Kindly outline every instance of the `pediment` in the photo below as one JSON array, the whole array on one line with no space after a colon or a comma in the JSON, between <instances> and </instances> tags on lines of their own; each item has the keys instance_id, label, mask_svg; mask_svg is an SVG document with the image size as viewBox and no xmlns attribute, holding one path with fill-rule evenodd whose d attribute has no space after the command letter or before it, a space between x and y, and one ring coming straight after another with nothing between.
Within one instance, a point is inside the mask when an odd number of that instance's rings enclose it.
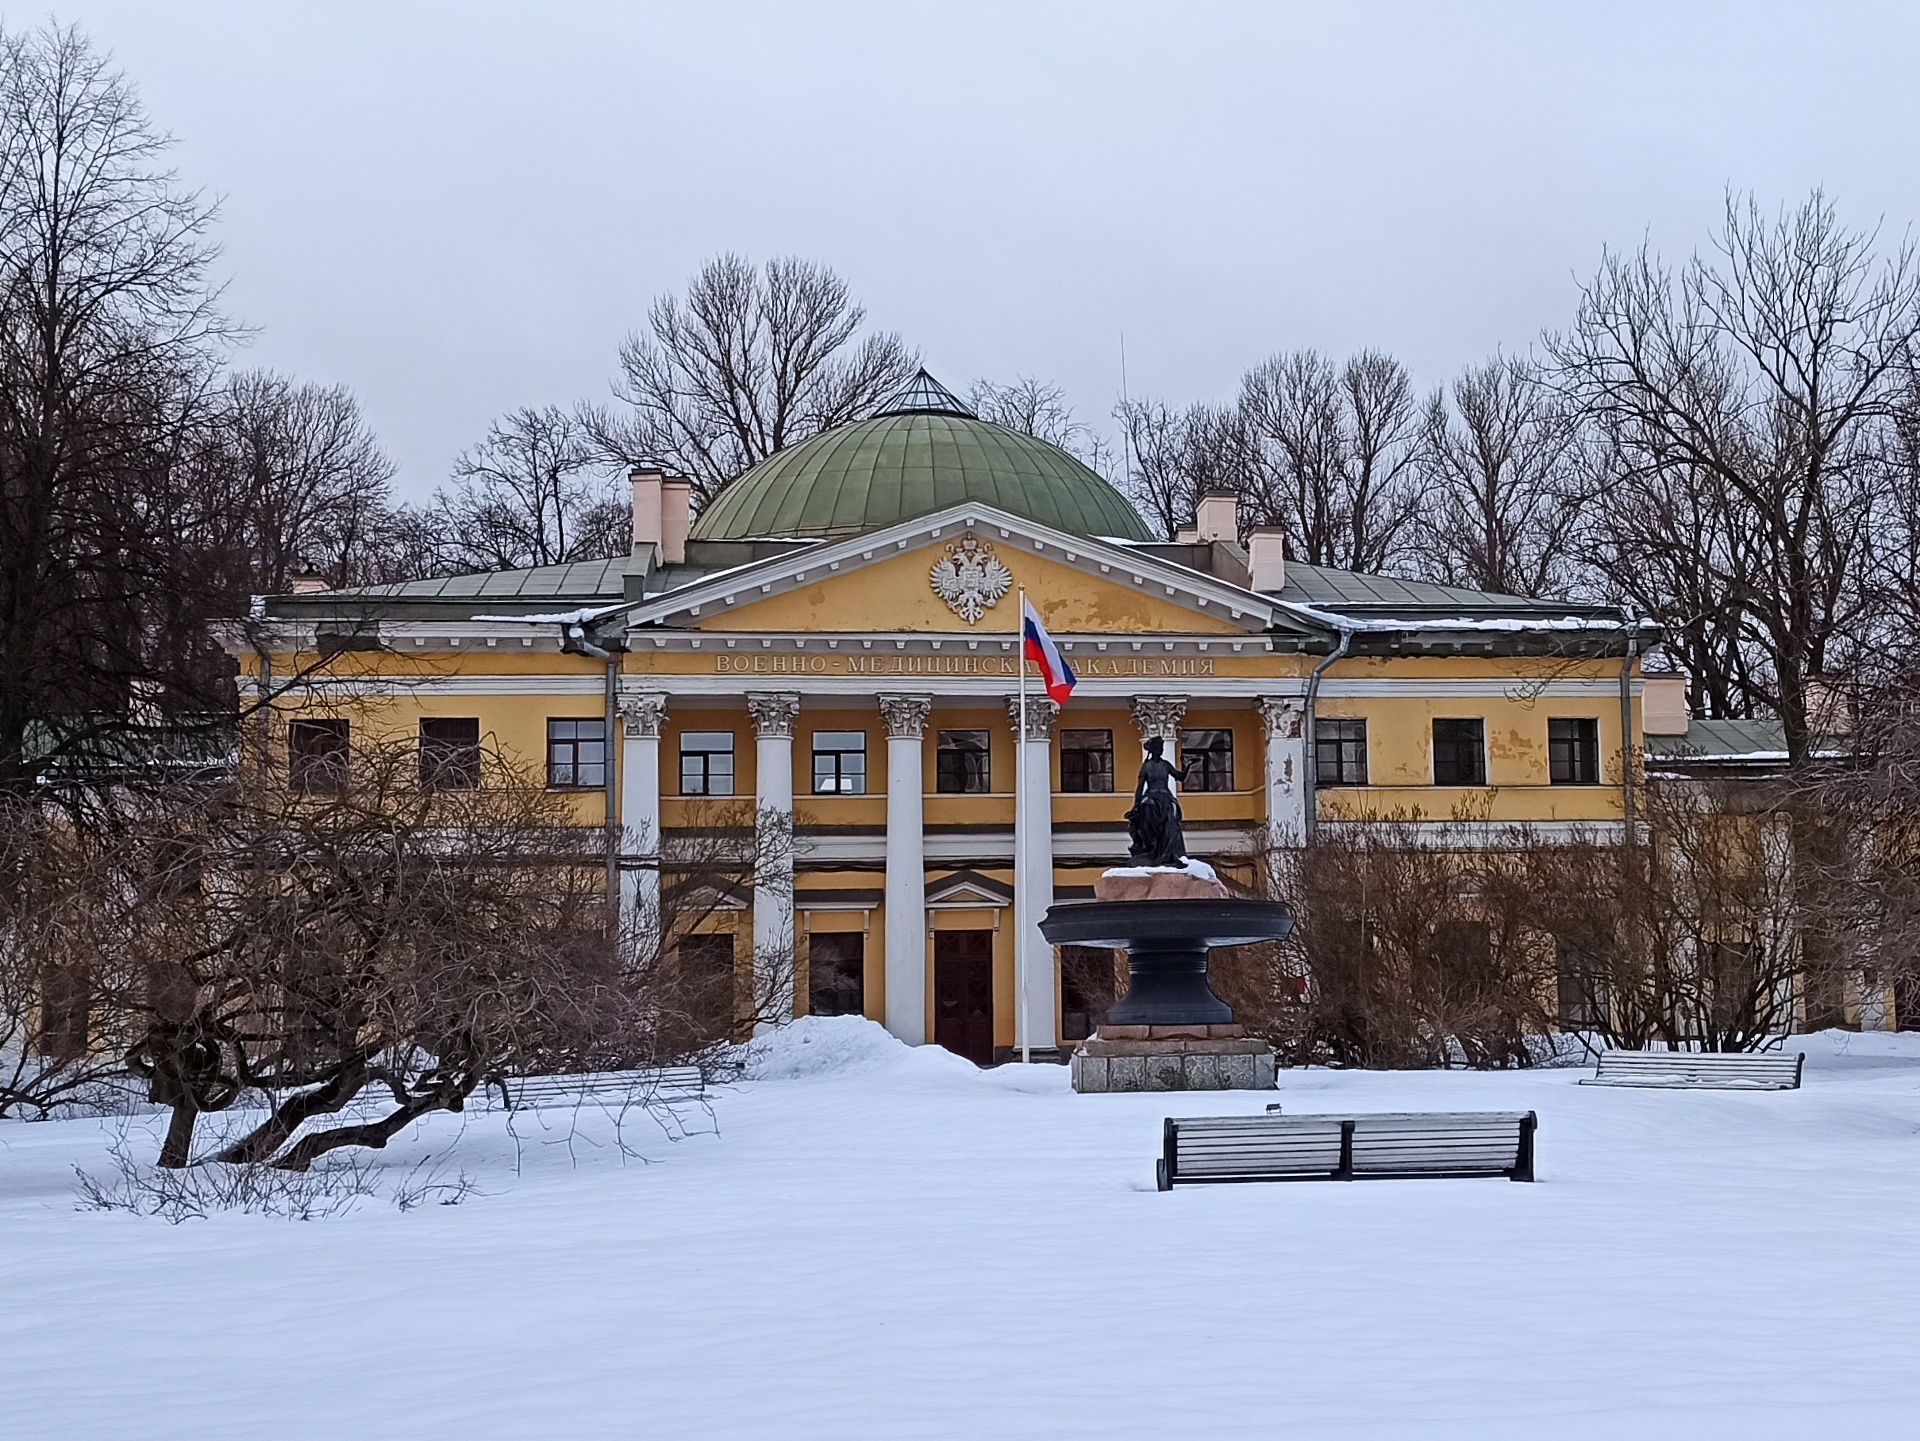
<instances>
[{"instance_id":1,"label":"pediment","mask_svg":"<svg viewBox=\"0 0 1920 1441\"><path fill-rule=\"evenodd\" d=\"M1018 592L1022 587L1055 635L1163 634L1239 636L1296 626L1266 597L1117 543L1072 536L982 505L964 505L855 538L825 543L709 577L644 603L631 613L630 625L748 634L905 633L1006 640L1019 632Z\"/></svg>"},{"instance_id":2,"label":"pediment","mask_svg":"<svg viewBox=\"0 0 1920 1441\"><path fill-rule=\"evenodd\" d=\"M928 883L926 890L926 905L938 908L991 908L1011 905L1013 897L1010 886L971 870L962 870Z\"/></svg>"}]
</instances>

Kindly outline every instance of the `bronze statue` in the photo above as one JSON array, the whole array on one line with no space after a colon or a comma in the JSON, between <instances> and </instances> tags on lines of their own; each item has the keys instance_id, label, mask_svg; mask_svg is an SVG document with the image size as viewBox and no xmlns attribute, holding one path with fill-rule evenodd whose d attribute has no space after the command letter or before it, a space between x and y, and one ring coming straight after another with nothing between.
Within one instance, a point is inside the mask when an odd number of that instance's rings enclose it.
<instances>
[{"instance_id":1,"label":"bronze statue","mask_svg":"<svg viewBox=\"0 0 1920 1441\"><path fill-rule=\"evenodd\" d=\"M1131 859L1136 865L1180 867L1186 858L1181 808L1169 785L1175 777L1185 784L1187 767L1177 767L1163 758L1164 740L1155 735L1145 741L1146 756L1140 768L1133 808L1125 814L1129 825Z\"/></svg>"}]
</instances>

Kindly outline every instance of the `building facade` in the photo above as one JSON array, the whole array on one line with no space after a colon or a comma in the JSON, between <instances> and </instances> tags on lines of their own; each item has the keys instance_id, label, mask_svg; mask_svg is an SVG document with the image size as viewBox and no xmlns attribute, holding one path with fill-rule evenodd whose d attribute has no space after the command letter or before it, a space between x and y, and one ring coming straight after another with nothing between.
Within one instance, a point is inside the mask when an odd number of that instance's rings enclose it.
<instances>
[{"instance_id":1,"label":"building facade","mask_svg":"<svg viewBox=\"0 0 1920 1441\"><path fill-rule=\"evenodd\" d=\"M227 635L248 682L270 696L273 755L293 767L360 737L419 744L424 767L460 781L488 748L568 793L579 825L606 828L624 914L654 916L704 835L752 835L752 880L706 923L698 944L745 974L779 975L776 1012L860 1011L911 1043L936 1041L977 1059L1072 1043L1108 998L1058 958L1036 929L1048 904L1081 895L1127 852L1126 814L1145 738L1160 735L1189 768L1181 797L1191 852L1246 880L1266 847L1300 846L1313 828L1396 821L1451 845L1506 825L1617 837L1631 812L1640 739L1639 631L1616 611L1289 564L1278 533L1241 536L1231 497L1209 497L1177 541L1156 541L1114 488L1063 450L980 420L925 375L881 414L793 446L739 479L695 519L683 480L635 471L633 549L623 558L380 587L271 597ZM1066 706L1052 706L1020 657L1018 596L1024 591L1079 676Z\"/></svg>"}]
</instances>

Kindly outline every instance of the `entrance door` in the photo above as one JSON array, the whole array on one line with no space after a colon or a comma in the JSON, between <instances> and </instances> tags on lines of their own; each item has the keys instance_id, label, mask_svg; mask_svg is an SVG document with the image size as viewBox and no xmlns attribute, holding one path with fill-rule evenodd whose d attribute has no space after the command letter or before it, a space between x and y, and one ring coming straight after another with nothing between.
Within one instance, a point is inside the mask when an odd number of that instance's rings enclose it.
<instances>
[{"instance_id":1,"label":"entrance door","mask_svg":"<svg viewBox=\"0 0 1920 1441\"><path fill-rule=\"evenodd\" d=\"M993 1057L992 930L955 931L935 931L934 964L935 1013L934 1042L979 1065L990 1065Z\"/></svg>"}]
</instances>

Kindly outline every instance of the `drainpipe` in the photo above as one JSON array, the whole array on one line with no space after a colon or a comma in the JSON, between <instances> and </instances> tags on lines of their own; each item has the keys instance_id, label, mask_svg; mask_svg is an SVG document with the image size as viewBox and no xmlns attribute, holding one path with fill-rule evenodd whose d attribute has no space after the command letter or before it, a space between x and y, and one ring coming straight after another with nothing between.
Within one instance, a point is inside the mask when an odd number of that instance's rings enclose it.
<instances>
[{"instance_id":1,"label":"drainpipe","mask_svg":"<svg viewBox=\"0 0 1920 1441\"><path fill-rule=\"evenodd\" d=\"M610 655L605 664L603 770L605 793L605 827L607 904L613 938L617 944L620 931L619 857L623 822L618 808L619 789L617 782L615 757L621 753L616 743L617 687L620 664L619 655Z\"/></svg>"},{"instance_id":2,"label":"drainpipe","mask_svg":"<svg viewBox=\"0 0 1920 1441\"><path fill-rule=\"evenodd\" d=\"M1636 812L1634 790L1634 762L1631 719L1631 686L1634 667L1638 654L1637 618L1629 612L1626 617L1626 648L1619 679L1619 696L1622 730L1621 758L1624 814L1627 844L1631 844L1634 838Z\"/></svg>"},{"instance_id":3,"label":"drainpipe","mask_svg":"<svg viewBox=\"0 0 1920 1441\"><path fill-rule=\"evenodd\" d=\"M1306 842L1311 843L1317 832L1317 751L1315 733L1317 697L1319 686L1324 673L1347 654L1354 634L1353 629L1341 628L1338 646L1318 664L1310 676L1305 693L1303 724L1304 751L1302 784L1305 803L1303 835Z\"/></svg>"}]
</instances>

